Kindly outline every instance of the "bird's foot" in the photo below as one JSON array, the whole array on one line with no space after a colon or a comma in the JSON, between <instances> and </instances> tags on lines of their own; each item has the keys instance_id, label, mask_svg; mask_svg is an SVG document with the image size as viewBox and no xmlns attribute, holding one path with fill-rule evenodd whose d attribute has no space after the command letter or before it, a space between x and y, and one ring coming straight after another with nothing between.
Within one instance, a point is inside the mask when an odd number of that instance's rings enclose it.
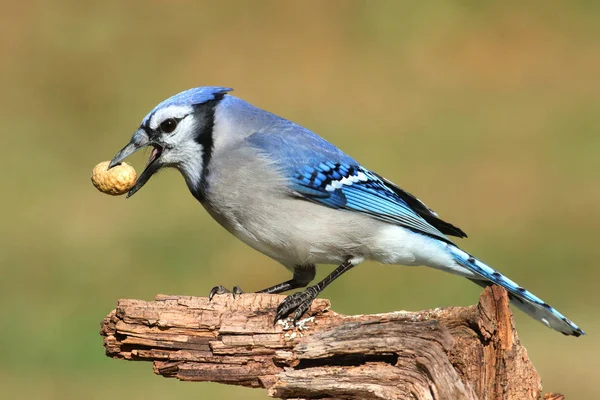
<instances>
[{"instance_id":1,"label":"bird's foot","mask_svg":"<svg viewBox=\"0 0 600 400\"><path fill-rule=\"evenodd\" d=\"M294 325L308 309L315 298L316 298L320 291L317 286L312 286L303 291L295 293L286 297L278 306L274 320L274 325L279 320L288 316L293 312L292 320Z\"/></svg>"},{"instance_id":2,"label":"bird's foot","mask_svg":"<svg viewBox=\"0 0 600 400\"><path fill-rule=\"evenodd\" d=\"M221 285L219 285L212 288L209 294L209 301L211 301L215 295L220 295L225 294L232 293L234 298L239 295L243 294L243 290L238 286L234 286L232 290L230 290Z\"/></svg>"}]
</instances>

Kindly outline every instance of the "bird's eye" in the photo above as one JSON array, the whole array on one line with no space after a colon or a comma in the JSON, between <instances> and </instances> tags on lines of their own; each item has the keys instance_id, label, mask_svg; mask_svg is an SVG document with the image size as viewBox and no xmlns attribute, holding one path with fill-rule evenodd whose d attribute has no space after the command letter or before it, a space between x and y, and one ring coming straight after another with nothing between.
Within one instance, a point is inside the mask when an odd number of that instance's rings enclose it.
<instances>
[{"instance_id":1,"label":"bird's eye","mask_svg":"<svg viewBox=\"0 0 600 400\"><path fill-rule=\"evenodd\" d=\"M171 133L176 129L177 125L177 120L173 118L169 118L161 123L160 126L161 131L165 133Z\"/></svg>"}]
</instances>

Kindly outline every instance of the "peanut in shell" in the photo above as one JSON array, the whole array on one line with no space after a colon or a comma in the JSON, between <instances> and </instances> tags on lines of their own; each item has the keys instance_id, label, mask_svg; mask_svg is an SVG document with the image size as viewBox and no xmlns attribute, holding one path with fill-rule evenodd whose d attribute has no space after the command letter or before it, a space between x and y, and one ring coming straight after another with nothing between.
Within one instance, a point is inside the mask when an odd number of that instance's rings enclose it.
<instances>
[{"instance_id":1,"label":"peanut in shell","mask_svg":"<svg viewBox=\"0 0 600 400\"><path fill-rule=\"evenodd\" d=\"M137 175L135 169L128 163L124 162L108 170L109 161L105 161L96 165L93 170L91 178L92 182L97 189L103 193L115 196L125 194L134 186L137 179Z\"/></svg>"}]
</instances>

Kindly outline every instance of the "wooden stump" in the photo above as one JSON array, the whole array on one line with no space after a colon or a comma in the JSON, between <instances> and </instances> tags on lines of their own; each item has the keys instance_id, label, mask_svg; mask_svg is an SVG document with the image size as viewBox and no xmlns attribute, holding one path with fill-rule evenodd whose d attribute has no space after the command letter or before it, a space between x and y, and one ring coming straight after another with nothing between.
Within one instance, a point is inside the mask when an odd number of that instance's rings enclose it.
<instances>
[{"instance_id":1,"label":"wooden stump","mask_svg":"<svg viewBox=\"0 0 600 400\"><path fill-rule=\"evenodd\" d=\"M270 397L288 399L310 398L371 399L520 399L541 399L541 381L518 338L505 289L494 287L483 290L478 306L441 308L417 312L396 312L383 314L345 316L329 310L330 302L324 299L315 300L306 317L295 327L281 321L273 325L274 311L285 296L261 294L244 294L235 299L230 295L216 296L211 303L208 298L158 295L155 301L119 300L117 307L103 320L101 329L107 356L137 361L153 361L155 373L188 381L208 381L267 389Z\"/></svg>"}]
</instances>

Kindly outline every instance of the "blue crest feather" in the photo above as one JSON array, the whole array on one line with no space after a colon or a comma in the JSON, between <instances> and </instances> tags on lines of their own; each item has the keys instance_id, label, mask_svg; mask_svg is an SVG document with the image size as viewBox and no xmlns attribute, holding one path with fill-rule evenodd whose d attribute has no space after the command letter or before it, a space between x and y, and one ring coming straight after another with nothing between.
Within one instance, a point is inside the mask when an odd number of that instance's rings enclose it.
<instances>
[{"instance_id":1,"label":"blue crest feather","mask_svg":"<svg viewBox=\"0 0 600 400\"><path fill-rule=\"evenodd\" d=\"M142 121L142 125L145 125L153 114L159 109L174 105L190 105L201 104L215 99L219 95L234 90L230 88L213 86L207 86L205 87L199 87L186 90L174 95L160 103L149 113L146 116Z\"/></svg>"}]
</instances>

